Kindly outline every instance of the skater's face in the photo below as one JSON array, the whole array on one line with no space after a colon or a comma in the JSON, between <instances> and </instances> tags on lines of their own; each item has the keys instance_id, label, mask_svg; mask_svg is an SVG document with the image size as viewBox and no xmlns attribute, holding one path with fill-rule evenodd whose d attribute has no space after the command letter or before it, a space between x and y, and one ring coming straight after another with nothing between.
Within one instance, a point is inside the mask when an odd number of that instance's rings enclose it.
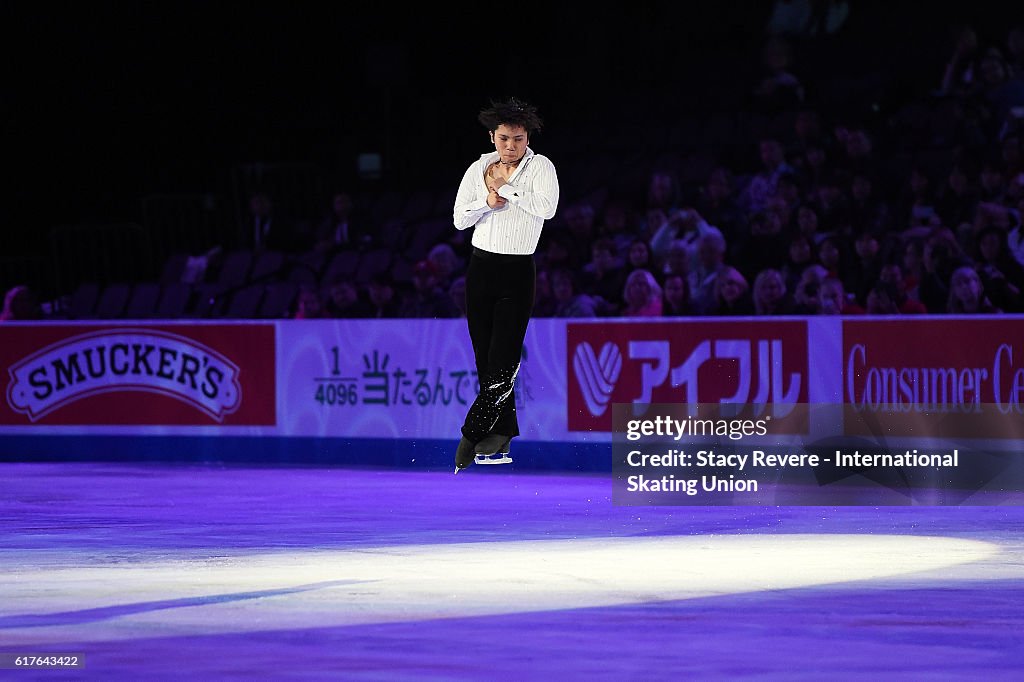
<instances>
[{"instance_id":1,"label":"skater's face","mask_svg":"<svg viewBox=\"0 0 1024 682\"><path fill-rule=\"evenodd\" d=\"M501 160L506 163L514 163L518 161L525 155L529 140L528 134L525 128L521 126L511 126L503 124L489 134L496 150L501 156Z\"/></svg>"}]
</instances>

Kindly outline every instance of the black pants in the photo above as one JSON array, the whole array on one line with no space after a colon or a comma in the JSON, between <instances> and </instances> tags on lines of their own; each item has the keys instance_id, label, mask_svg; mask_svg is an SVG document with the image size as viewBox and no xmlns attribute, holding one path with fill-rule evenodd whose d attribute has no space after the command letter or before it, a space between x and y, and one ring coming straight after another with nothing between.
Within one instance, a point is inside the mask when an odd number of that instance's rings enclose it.
<instances>
[{"instance_id":1,"label":"black pants","mask_svg":"<svg viewBox=\"0 0 1024 682\"><path fill-rule=\"evenodd\" d=\"M534 305L536 272L533 255L508 255L492 253L474 248L466 274L467 321L474 352L480 390L468 412L461 433L475 445L489 434L500 434L511 438L520 435L515 408L514 382L519 369L525 335Z\"/></svg>"}]
</instances>

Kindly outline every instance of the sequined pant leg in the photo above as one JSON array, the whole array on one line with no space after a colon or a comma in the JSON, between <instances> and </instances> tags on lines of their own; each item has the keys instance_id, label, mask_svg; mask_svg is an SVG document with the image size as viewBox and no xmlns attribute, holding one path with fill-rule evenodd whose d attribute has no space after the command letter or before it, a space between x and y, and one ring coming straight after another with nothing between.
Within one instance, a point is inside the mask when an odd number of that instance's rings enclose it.
<instances>
[{"instance_id":1,"label":"sequined pant leg","mask_svg":"<svg viewBox=\"0 0 1024 682\"><path fill-rule=\"evenodd\" d=\"M492 432L511 437L520 435L515 408L514 384L519 368L524 338L533 308L535 289L535 267L531 256L482 258L473 254L467 272L467 319L477 367L480 390L465 418L461 433L475 444Z\"/></svg>"},{"instance_id":2,"label":"sequined pant leg","mask_svg":"<svg viewBox=\"0 0 1024 682\"><path fill-rule=\"evenodd\" d=\"M462 430L463 435L474 444L482 440L493 431L497 432L497 424L503 417L507 421L510 404L514 409L514 381L518 366L510 370L493 372L481 382L481 390L468 411Z\"/></svg>"}]
</instances>

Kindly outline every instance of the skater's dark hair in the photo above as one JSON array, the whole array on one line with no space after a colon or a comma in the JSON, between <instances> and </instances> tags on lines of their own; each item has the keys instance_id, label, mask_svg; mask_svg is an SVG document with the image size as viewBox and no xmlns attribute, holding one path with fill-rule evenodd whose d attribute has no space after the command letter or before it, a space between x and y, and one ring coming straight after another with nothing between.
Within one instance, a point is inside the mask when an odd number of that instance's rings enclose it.
<instances>
[{"instance_id":1,"label":"skater's dark hair","mask_svg":"<svg viewBox=\"0 0 1024 682\"><path fill-rule=\"evenodd\" d=\"M494 131L502 124L512 127L522 127L531 135L542 130L543 122L539 116L535 107L517 98L513 97L506 100L500 101L492 100L490 106L480 111L478 119L483 126L489 131Z\"/></svg>"}]
</instances>

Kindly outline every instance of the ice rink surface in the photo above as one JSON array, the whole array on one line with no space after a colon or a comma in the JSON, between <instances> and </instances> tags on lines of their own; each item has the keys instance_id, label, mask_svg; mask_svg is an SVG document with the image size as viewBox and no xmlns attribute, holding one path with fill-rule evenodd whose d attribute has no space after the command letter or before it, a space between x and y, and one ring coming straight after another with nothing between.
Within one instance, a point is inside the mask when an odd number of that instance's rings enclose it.
<instances>
[{"instance_id":1,"label":"ice rink surface","mask_svg":"<svg viewBox=\"0 0 1024 682\"><path fill-rule=\"evenodd\" d=\"M516 473L513 466L473 467L461 474L345 468L246 467L186 464L0 463L0 652L7 654L77 654L85 664L80 670L0 670L0 679L205 680L227 679L458 680L898 679L905 680L1015 680L1024 678L1024 506L742 506L630 507L613 505L610 474Z\"/></svg>"}]
</instances>

